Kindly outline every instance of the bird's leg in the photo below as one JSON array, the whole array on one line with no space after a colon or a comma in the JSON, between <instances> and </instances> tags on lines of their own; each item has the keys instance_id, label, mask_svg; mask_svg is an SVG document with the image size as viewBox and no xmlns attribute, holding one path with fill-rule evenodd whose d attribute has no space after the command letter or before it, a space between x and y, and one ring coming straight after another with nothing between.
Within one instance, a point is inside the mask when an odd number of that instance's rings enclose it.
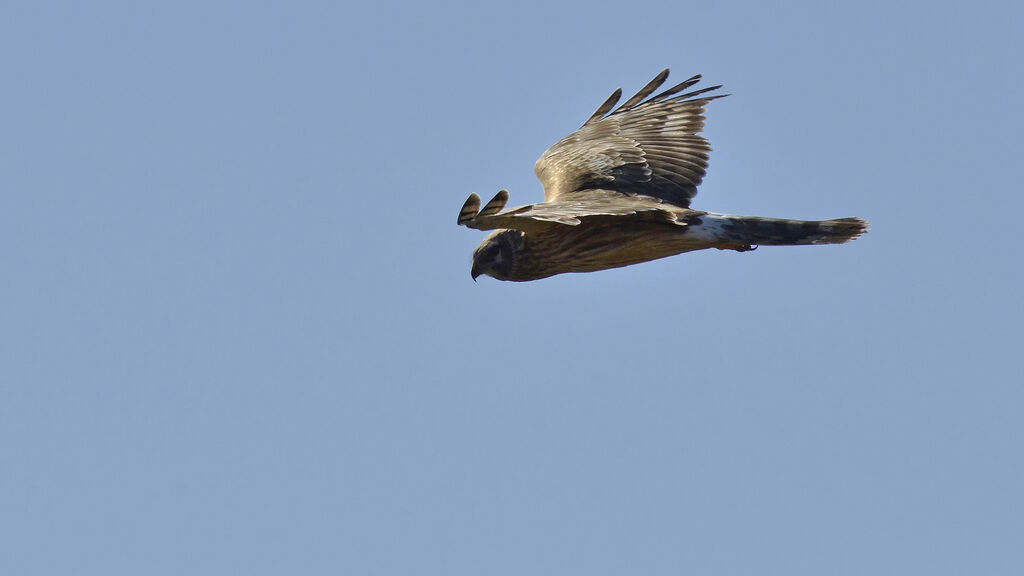
<instances>
[{"instance_id":1,"label":"bird's leg","mask_svg":"<svg viewBox=\"0 0 1024 576\"><path fill-rule=\"evenodd\" d=\"M720 250L733 250L739 252L743 252L756 250L758 246L754 245L737 243L723 243L713 246Z\"/></svg>"}]
</instances>

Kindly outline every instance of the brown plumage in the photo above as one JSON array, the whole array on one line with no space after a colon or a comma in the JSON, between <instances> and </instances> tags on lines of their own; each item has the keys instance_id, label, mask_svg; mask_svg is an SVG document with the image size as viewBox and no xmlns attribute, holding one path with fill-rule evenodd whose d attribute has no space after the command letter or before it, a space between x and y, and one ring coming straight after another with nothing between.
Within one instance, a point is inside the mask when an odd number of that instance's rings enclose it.
<instances>
[{"instance_id":1,"label":"brown plumage","mask_svg":"<svg viewBox=\"0 0 1024 576\"><path fill-rule=\"evenodd\" d=\"M710 146L702 135L705 104L724 95L706 95L721 86L684 92L701 80L697 75L661 93L651 96L668 78L667 68L624 104L613 110L622 92L617 89L577 131L555 144L539 158L534 169L545 190L545 202L504 210L509 195L503 189L481 209L479 196L471 194L459 214L458 224L482 230L494 230L474 252L471 276L488 275L501 280L528 281L568 272L588 272L630 265L695 250L714 248L747 251L761 245L837 244L851 240L866 232L868 222L855 218L819 221L806 221L726 215L690 210L689 205L707 169Z\"/></svg>"}]
</instances>

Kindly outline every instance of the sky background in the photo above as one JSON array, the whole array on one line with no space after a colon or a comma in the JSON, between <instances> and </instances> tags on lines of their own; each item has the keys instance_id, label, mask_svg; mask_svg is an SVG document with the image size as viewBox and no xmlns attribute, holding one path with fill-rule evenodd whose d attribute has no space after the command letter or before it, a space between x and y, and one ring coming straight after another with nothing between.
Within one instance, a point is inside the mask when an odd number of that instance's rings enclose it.
<instances>
[{"instance_id":1,"label":"sky background","mask_svg":"<svg viewBox=\"0 0 1024 576\"><path fill-rule=\"evenodd\" d=\"M485 3L5 2L0 18L0 574L376 574L511 575L536 574L1021 574L1024 569L1024 383L1021 233L1024 70L1020 3L519 2ZM470 279L470 255L484 234L454 225L464 198L508 188L514 205L543 198L531 166L544 149L579 126L616 87L631 95L665 66L676 82L698 72L733 96L709 104L707 135L716 151L694 207L718 212L811 219L858 216L871 220L871 233L849 245L695 253L612 271L519 284Z\"/></svg>"}]
</instances>

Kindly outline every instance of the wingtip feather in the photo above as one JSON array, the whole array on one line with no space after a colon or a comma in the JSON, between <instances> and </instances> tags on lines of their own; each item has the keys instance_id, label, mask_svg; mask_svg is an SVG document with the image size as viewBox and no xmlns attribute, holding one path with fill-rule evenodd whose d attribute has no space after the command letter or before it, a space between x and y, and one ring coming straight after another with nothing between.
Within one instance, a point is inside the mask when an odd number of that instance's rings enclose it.
<instances>
[{"instance_id":1,"label":"wingtip feather","mask_svg":"<svg viewBox=\"0 0 1024 576\"><path fill-rule=\"evenodd\" d=\"M508 191L503 189L498 192L479 212L476 216L476 218L495 215L500 212L504 207L509 199Z\"/></svg>"},{"instance_id":2,"label":"wingtip feather","mask_svg":"<svg viewBox=\"0 0 1024 576\"><path fill-rule=\"evenodd\" d=\"M477 216L480 205L480 198L476 193L471 193L464 204L460 211L457 222L460 225L465 225Z\"/></svg>"},{"instance_id":3,"label":"wingtip feather","mask_svg":"<svg viewBox=\"0 0 1024 576\"><path fill-rule=\"evenodd\" d=\"M584 126L597 119L599 119L612 109L621 97L622 92L621 88L617 88L599 107L584 124Z\"/></svg>"}]
</instances>

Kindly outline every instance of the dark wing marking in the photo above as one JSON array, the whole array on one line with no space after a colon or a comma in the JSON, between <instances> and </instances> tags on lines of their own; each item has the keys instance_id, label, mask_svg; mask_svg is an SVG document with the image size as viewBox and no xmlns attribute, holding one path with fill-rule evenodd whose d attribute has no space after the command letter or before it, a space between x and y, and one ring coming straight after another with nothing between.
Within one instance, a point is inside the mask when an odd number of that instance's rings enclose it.
<instances>
[{"instance_id":1,"label":"dark wing marking","mask_svg":"<svg viewBox=\"0 0 1024 576\"><path fill-rule=\"evenodd\" d=\"M502 190L480 210L480 197L472 193L460 211L457 224L480 230L513 229L527 231L543 229L555 225L579 226L581 219L602 216L634 216L641 215L645 218L668 221L681 225L687 224L678 218L684 213L695 214L691 211L682 210L646 196L629 196L610 190L590 190L587 195L561 201L547 202L517 207L501 212L508 199L508 193Z\"/></svg>"},{"instance_id":2,"label":"dark wing marking","mask_svg":"<svg viewBox=\"0 0 1024 576\"><path fill-rule=\"evenodd\" d=\"M622 105L612 111L622 92L618 89L598 109L582 127L547 150L536 163L534 171L543 184L547 203L589 196L593 190L614 191L629 196L644 195L682 207L688 206L706 172L710 150L709 142L699 134L704 128L704 108L707 103L724 95L702 96L720 86L684 92L700 80L700 74L654 96L649 97L669 77L667 68Z\"/></svg>"}]
</instances>

